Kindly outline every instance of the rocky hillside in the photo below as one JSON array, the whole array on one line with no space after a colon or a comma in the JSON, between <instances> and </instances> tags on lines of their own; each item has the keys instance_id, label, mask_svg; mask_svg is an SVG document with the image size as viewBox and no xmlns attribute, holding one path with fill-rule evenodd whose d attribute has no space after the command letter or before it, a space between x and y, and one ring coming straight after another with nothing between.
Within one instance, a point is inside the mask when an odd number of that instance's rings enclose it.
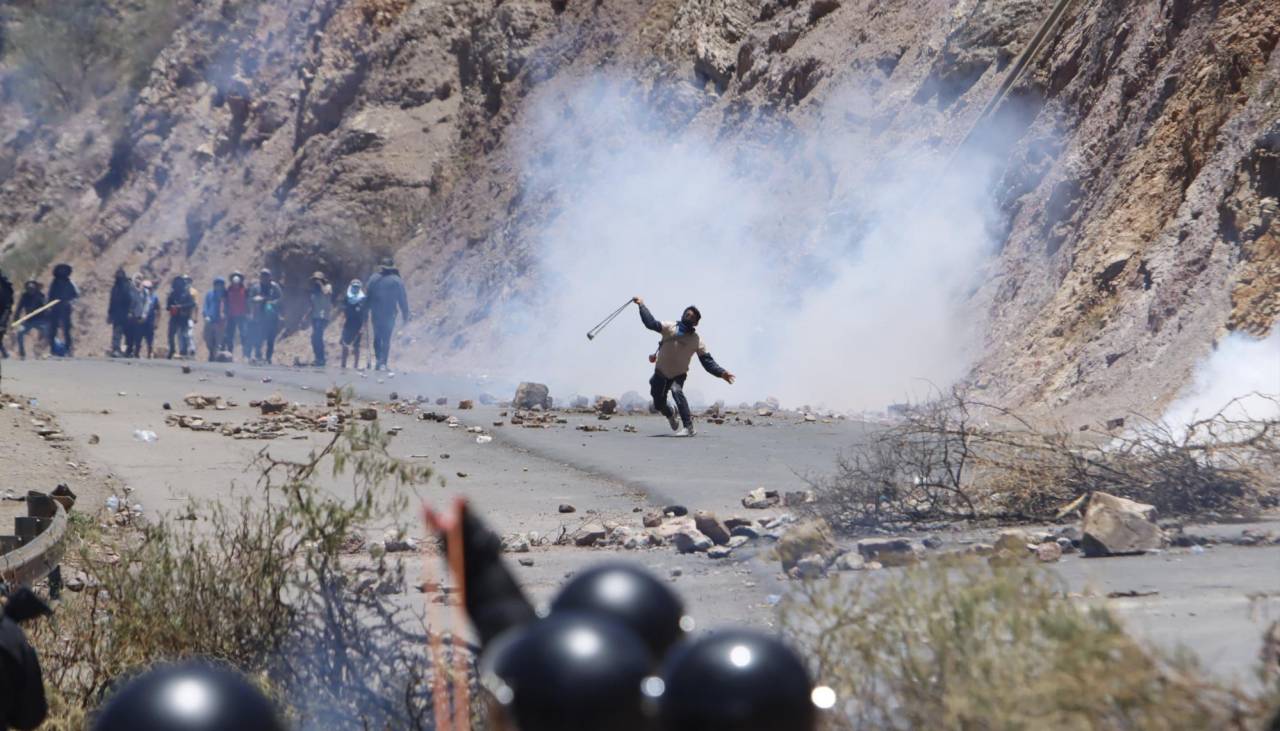
<instances>
[{"instance_id":1,"label":"rocky hillside","mask_svg":"<svg viewBox=\"0 0 1280 731\"><path fill-rule=\"evenodd\" d=\"M542 138L535 119L594 77L619 78L668 134L696 133L712 145L748 158L788 205L769 235L781 252L803 252L816 226L856 187L846 161L782 143L837 126L863 152L855 167L865 172L909 149L950 158L966 139L994 161L995 252L964 301L984 324L971 381L990 392L1021 403L1130 405L1168 399L1219 337L1232 330L1264 335L1280 315L1280 55L1280 15L1270 0L1074 0L993 115L982 113L1055 4L1049 0L218 0L193 1L187 13L141 24L151 36L126 39L134 75L79 84L62 100L58 75L21 43L32 29L86 4L27 1L6 10L0 113L0 253L11 270L41 266L56 254L76 262L87 300L104 303L112 272L121 265L163 279L183 271L199 280L267 264L297 286L316 268L340 281L367 273L374 256L394 251L409 282L416 317L405 331L405 346L421 361L464 366L502 335L495 313L515 298L535 297L542 278L536 242L567 201L528 173ZM138 29L153 0L117 0L103 23ZM105 343L96 311L78 326L96 350Z\"/></svg>"}]
</instances>

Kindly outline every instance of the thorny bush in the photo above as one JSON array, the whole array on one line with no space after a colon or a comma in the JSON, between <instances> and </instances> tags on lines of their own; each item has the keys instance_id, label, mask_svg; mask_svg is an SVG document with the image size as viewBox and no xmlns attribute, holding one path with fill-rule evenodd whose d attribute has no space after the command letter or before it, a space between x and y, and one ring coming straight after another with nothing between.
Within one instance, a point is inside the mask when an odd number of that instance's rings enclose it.
<instances>
[{"instance_id":1,"label":"thorny bush","mask_svg":"<svg viewBox=\"0 0 1280 731\"><path fill-rule=\"evenodd\" d=\"M1054 520L1062 508L1093 491L1105 491L1155 505L1161 514L1171 516L1250 513L1275 501L1280 453L1280 420L1241 420L1228 416L1231 407L1188 425L1170 425L1133 417L1122 433L1092 428L1083 432L1039 429L1012 411L972 400L959 391L910 410L896 423L874 431L839 460L835 474L811 481L819 497L815 508L834 525L850 530L898 527L930 522L973 520L1037 521Z\"/></svg>"},{"instance_id":2,"label":"thorny bush","mask_svg":"<svg viewBox=\"0 0 1280 731\"><path fill-rule=\"evenodd\" d=\"M49 729L83 729L87 715L107 698L120 680L150 664L198 655L222 660L249 674L280 701L299 728L434 729L432 691L452 682L453 654L429 636L423 622L393 597L405 590L405 566L382 553L373 559L346 555L363 542L363 531L373 523L404 515L412 487L427 483L432 471L391 457L386 450L390 438L375 426L350 427L300 462L281 460L262 450L254 464L259 476L256 494L204 505L207 520L117 527L78 520L79 564L92 578L84 593L64 598L51 620L35 624L31 637L43 661L52 709ZM349 479L350 497L340 499L316 483L319 470Z\"/></svg>"},{"instance_id":3,"label":"thorny bush","mask_svg":"<svg viewBox=\"0 0 1280 731\"><path fill-rule=\"evenodd\" d=\"M1166 656L1135 641L1104 607L1080 607L1064 597L1062 588L1049 572L1031 565L995 569L983 563L964 562L948 566L935 561L882 582L833 579L802 584L781 607L783 628L810 657L818 681L835 689L839 701L829 724L832 730L889 731L920 729L1057 729L1065 731L1143 731L1260 730L1280 699L1280 687L1269 680L1271 691L1253 694L1215 683L1189 656Z\"/></svg>"}]
</instances>

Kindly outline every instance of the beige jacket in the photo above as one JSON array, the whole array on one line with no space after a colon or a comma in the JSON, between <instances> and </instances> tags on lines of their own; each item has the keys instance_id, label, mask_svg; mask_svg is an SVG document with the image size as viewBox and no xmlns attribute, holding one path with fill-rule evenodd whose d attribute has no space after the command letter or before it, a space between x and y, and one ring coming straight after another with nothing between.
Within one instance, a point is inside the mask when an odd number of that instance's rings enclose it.
<instances>
[{"instance_id":1,"label":"beige jacket","mask_svg":"<svg viewBox=\"0 0 1280 731\"><path fill-rule=\"evenodd\" d=\"M673 379L687 373L694 355L705 355L708 351L705 343L697 332L680 335L678 329L678 323L663 321L662 326L661 339L657 355L656 368L666 378Z\"/></svg>"}]
</instances>

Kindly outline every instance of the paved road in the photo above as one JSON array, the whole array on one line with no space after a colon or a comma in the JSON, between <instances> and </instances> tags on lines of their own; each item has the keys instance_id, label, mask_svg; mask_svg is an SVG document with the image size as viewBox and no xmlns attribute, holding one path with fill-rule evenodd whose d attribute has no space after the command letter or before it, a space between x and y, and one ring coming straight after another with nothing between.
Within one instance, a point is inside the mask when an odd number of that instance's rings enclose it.
<instances>
[{"instance_id":1,"label":"paved road","mask_svg":"<svg viewBox=\"0 0 1280 731\"><path fill-rule=\"evenodd\" d=\"M502 533L534 530L550 536L588 519L639 523L635 509L678 502L692 509L714 509L723 515L744 512L738 502L743 492L760 485L786 490L805 485L801 475L829 470L837 454L855 443L866 427L857 423L805 424L778 418L757 426L703 425L697 439L667 439L665 421L657 417L616 417L608 422L572 414L569 425L553 429L490 428L496 441L482 446L462 430L390 414L385 422L405 429L393 443L394 454L429 460L446 482L423 489L424 500L440 503L453 494L467 495ZM319 404L329 384L351 385L359 398L384 400L391 394L475 398L489 384L411 374L393 378L292 369L231 366L235 377L223 375L227 367L193 364L194 372L184 376L176 363L76 360L5 364L6 390L38 398L42 406L59 414L64 429L83 445L93 433L102 441L86 451L131 486L149 511L164 512L192 497L217 498L253 483L243 467L265 443L276 454L300 456L320 441L317 435L300 441L246 442L166 427L160 404L167 400L179 408L185 393L199 390L239 400L241 408L223 413L228 420L248 418L247 402L279 391L292 400ZM1218 673L1250 681L1263 629L1280 616L1280 548L1214 547L1200 554L1181 549L1143 557L1088 560L1069 555L1056 568L1071 592L1103 602L1118 612L1135 632L1167 647L1187 645ZM732 622L772 623L769 596L787 590L774 565L760 556L739 562L715 562L699 556L678 556L669 549L633 552L557 548L534 551L535 567L519 569L522 580L540 601L549 597L566 574L606 558L637 561L675 582L704 626ZM448 410L466 423L488 426L499 417L497 408L483 407L468 411ZM138 427L160 433L158 444L142 444L131 436ZM579 423L604 424L612 431L588 434L574 429ZM1157 592L1146 597L1106 599L1108 592ZM565 517L556 511L561 502L575 505L579 512ZM1241 526L1200 529L1238 535ZM327 486L338 494L350 487L334 481ZM620 430L628 422L638 428L635 434ZM1268 526L1280 532L1280 520Z\"/></svg>"}]
</instances>

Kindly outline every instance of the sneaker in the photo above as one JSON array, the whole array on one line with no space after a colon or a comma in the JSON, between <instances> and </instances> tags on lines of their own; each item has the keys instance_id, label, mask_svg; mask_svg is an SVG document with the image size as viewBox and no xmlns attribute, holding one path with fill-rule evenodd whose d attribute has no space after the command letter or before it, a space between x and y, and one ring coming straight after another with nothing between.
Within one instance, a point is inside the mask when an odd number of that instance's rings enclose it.
<instances>
[{"instance_id":1,"label":"sneaker","mask_svg":"<svg viewBox=\"0 0 1280 731\"><path fill-rule=\"evenodd\" d=\"M686 427L682 427L674 433L674 437L690 437L694 435L693 429Z\"/></svg>"},{"instance_id":2,"label":"sneaker","mask_svg":"<svg viewBox=\"0 0 1280 731\"><path fill-rule=\"evenodd\" d=\"M674 413L666 416L672 431L678 431L680 428L680 424L676 417Z\"/></svg>"}]
</instances>

